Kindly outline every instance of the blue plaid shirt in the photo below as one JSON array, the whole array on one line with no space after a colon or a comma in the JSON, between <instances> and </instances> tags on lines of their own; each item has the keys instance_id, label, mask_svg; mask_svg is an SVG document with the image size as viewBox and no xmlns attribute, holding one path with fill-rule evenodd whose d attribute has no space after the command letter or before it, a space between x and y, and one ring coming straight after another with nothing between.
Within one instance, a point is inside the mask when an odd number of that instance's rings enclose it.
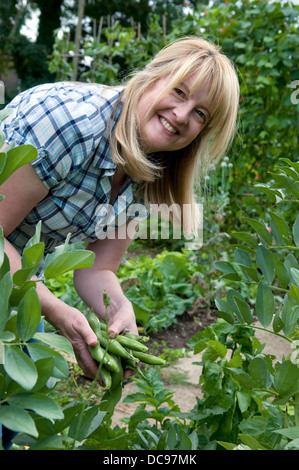
<instances>
[{"instance_id":1,"label":"blue plaid shirt","mask_svg":"<svg viewBox=\"0 0 299 470\"><path fill-rule=\"evenodd\" d=\"M7 107L15 110L4 122L3 129L8 143L14 141L16 145L31 144L38 149L38 157L31 164L49 191L48 196L35 206L24 220L8 237L15 247L21 252L27 242L34 233L37 222L42 221L42 240L45 244L45 251L51 251L56 245L64 242L68 234L71 234L70 241L75 242L80 240L91 241L107 236L107 231L112 230L138 215L133 209L137 203L136 194L138 184L131 179L127 178L116 200L107 214L110 199L112 178L118 167L112 161L109 143L110 129L115 127L122 108L121 98L122 87L108 88L101 85L79 85L66 82L62 83L39 85L16 96ZM139 213L139 220L145 219L146 213Z\"/></svg>"}]
</instances>

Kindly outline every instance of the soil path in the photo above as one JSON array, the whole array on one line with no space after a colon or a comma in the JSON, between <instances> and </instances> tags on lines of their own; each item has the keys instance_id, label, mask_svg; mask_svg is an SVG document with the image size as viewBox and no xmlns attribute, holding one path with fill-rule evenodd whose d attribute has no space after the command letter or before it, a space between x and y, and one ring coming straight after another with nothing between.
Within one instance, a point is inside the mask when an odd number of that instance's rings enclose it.
<instances>
[{"instance_id":1,"label":"soil path","mask_svg":"<svg viewBox=\"0 0 299 470\"><path fill-rule=\"evenodd\" d=\"M195 355L191 354L187 357L178 359L173 365L166 369L162 369L161 374L166 387L174 392L173 398L176 404L180 407L181 411L190 411L196 403L196 398L201 396L200 386L198 384L201 371L201 367L193 362L200 362L200 355ZM288 342L282 338L267 332L256 330L256 336L261 342L265 344L264 352L267 354L272 354L279 360L281 360L292 352L292 350ZM123 403L123 399L130 394L138 391L134 382L129 382L124 386L122 399L115 409L113 417L113 425L122 425L121 419L129 416L134 413L137 405Z\"/></svg>"}]
</instances>

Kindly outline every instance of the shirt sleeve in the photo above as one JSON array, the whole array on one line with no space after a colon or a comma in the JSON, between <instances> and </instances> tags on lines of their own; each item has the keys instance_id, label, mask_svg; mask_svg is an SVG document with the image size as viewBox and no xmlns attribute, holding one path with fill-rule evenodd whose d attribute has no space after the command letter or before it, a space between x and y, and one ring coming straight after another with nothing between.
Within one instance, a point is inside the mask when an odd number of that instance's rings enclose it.
<instances>
[{"instance_id":1,"label":"shirt sleeve","mask_svg":"<svg viewBox=\"0 0 299 470\"><path fill-rule=\"evenodd\" d=\"M22 98L18 97L12 104L14 112L8 119L3 128L8 143L14 141L16 145L30 144L37 148L38 156L31 164L45 185L49 189L55 186L73 171L81 165L83 160L94 151L94 138L90 119L90 115L95 114L95 109L87 103L79 103L71 98L62 99L59 93L55 94L40 93L36 96L32 94L23 94Z\"/></svg>"}]
</instances>

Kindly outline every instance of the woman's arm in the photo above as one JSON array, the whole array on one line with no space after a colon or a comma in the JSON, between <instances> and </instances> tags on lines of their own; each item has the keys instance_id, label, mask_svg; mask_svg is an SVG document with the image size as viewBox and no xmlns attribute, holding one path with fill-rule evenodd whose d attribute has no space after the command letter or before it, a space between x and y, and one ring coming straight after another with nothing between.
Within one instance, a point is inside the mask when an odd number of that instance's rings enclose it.
<instances>
[{"instance_id":1,"label":"woman's arm","mask_svg":"<svg viewBox=\"0 0 299 470\"><path fill-rule=\"evenodd\" d=\"M78 363L86 375L93 377L97 374L97 367L90 355L87 345L93 346L97 343L97 339L83 314L78 310L67 305L50 292L48 288L42 283L38 281L37 286L37 291L41 305L41 310L47 321L60 331L72 344ZM26 216L32 208L46 196L48 191L30 164L27 164L17 170L1 185L0 192L4 195L4 199L0 202L0 224L3 229L4 236L7 237ZM11 271L13 275L21 267L21 257L17 251L8 240L5 240L5 251L10 261Z\"/></svg>"},{"instance_id":2,"label":"woman's arm","mask_svg":"<svg viewBox=\"0 0 299 470\"><path fill-rule=\"evenodd\" d=\"M96 254L94 265L90 268L75 271L74 276L74 282L77 292L87 305L93 309L98 316L105 320L105 308L103 302L103 293L105 290L110 298L110 304L108 308L108 317L109 331L118 334L125 330L137 334L137 329L135 316L131 302L127 299L123 293L117 278L116 273L122 258L131 241L132 238L118 239L118 233L116 230L115 239L102 239L88 245L87 249L91 250ZM125 233L121 228L119 233Z\"/></svg>"}]
</instances>

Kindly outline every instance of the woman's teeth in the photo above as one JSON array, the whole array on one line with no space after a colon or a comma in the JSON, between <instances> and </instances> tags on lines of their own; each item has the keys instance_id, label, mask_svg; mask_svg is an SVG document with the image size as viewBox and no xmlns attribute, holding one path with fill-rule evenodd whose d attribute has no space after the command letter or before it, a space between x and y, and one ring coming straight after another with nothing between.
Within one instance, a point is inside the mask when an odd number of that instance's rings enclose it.
<instances>
[{"instance_id":1,"label":"woman's teeth","mask_svg":"<svg viewBox=\"0 0 299 470\"><path fill-rule=\"evenodd\" d=\"M174 134L178 133L177 132L176 129L175 129L162 117L160 117L160 121L163 126L170 132Z\"/></svg>"}]
</instances>

